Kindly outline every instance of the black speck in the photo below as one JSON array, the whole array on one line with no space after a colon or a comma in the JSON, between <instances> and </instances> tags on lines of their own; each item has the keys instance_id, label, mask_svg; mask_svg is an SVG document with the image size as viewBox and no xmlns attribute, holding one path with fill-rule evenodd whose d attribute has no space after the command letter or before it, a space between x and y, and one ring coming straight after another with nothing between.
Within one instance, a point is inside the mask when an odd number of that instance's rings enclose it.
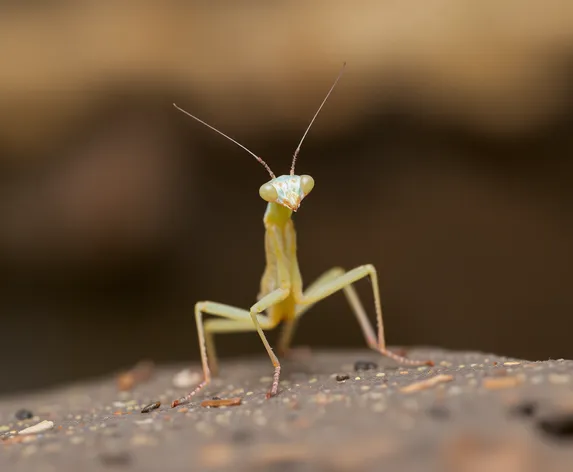
<instances>
[{"instance_id":1,"label":"black speck","mask_svg":"<svg viewBox=\"0 0 573 472\"><path fill-rule=\"evenodd\" d=\"M160 407L161 404L162 403L158 401L150 404L144 407L141 411L141 413L148 413Z\"/></svg>"},{"instance_id":2,"label":"black speck","mask_svg":"<svg viewBox=\"0 0 573 472\"><path fill-rule=\"evenodd\" d=\"M345 374L340 374L336 376L336 380L339 382L341 382L349 379L350 377L349 375Z\"/></svg>"},{"instance_id":3,"label":"black speck","mask_svg":"<svg viewBox=\"0 0 573 472\"><path fill-rule=\"evenodd\" d=\"M132 459L130 454L126 451L120 451L116 452L99 453L99 458L103 465L110 467L115 467L128 466L131 462Z\"/></svg>"},{"instance_id":4,"label":"black speck","mask_svg":"<svg viewBox=\"0 0 573 472\"><path fill-rule=\"evenodd\" d=\"M356 361L354 365L354 370L356 371L360 371L373 370L378 368L378 366L376 363L369 361Z\"/></svg>"},{"instance_id":5,"label":"black speck","mask_svg":"<svg viewBox=\"0 0 573 472\"><path fill-rule=\"evenodd\" d=\"M527 417L531 417L535 415L538 409L538 404L535 402L523 402L511 408L510 413L515 416Z\"/></svg>"},{"instance_id":6,"label":"black speck","mask_svg":"<svg viewBox=\"0 0 573 472\"><path fill-rule=\"evenodd\" d=\"M16 419L19 420L25 420L33 418L34 414L29 410L25 409L19 409L15 414Z\"/></svg>"},{"instance_id":7,"label":"black speck","mask_svg":"<svg viewBox=\"0 0 573 472\"><path fill-rule=\"evenodd\" d=\"M446 419L450 417L450 411L446 408L443 406L438 406L437 405L430 407L427 411L428 415L434 418L439 419Z\"/></svg>"},{"instance_id":8,"label":"black speck","mask_svg":"<svg viewBox=\"0 0 573 472\"><path fill-rule=\"evenodd\" d=\"M221 400L221 398L217 396L212 396L211 399L216 401Z\"/></svg>"},{"instance_id":9,"label":"black speck","mask_svg":"<svg viewBox=\"0 0 573 472\"><path fill-rule=\"evenodd\" d=\"M543 418L537 421L538 428L546 434L557 439L573 439L573 414L562 414Z\"/></svg>"}]
</instances>

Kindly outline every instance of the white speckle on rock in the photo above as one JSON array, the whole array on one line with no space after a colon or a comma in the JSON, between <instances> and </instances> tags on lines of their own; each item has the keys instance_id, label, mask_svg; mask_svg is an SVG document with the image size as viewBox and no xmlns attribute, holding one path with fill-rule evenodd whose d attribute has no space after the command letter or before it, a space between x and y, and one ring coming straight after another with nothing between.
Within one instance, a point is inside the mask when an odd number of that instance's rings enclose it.
<instances>
[{"instance_id":1,"label":"white speckle on rock","mask_svg":"<svg viewBox=\"0 0 573 472\"><path fill-rule=\"evenodd\" d=\"M19 435L37 434L51 429L54 427L54 423L51 421L45 420L37 424L24 429L18 432Z\"/></svg>"},{"instance_id":2,"label":"white speckle on rock","mask_svg":"<svg viewBox=\"0 0 573 472\"><path fill-rule=\"evenodd\" d=\"M189 388L195 386L201 382L201 374L197 372L193 372L189 369L185 369L177 373L173 378L173 385L178 388Z\"/></svg>"}]
</instances>

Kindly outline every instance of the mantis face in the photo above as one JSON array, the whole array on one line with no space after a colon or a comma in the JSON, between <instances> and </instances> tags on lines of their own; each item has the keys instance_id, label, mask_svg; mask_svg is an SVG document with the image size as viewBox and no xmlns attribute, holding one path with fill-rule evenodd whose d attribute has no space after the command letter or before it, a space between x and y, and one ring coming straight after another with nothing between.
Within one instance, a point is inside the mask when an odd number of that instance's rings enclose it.
<instances>
[{"instance_id":1,"label":"mantis face","mask_svg":"<svg viewBox=\"0 0 573 472\"><path fill-rule=\"evenodd\" d=\"M302 200L310 193L314 186L314 179L308 175L283 175L273 179L260 187L259 194L264 200L270 203L276 203L296 212L300 205Z\"/></svg>"}]
</instances>

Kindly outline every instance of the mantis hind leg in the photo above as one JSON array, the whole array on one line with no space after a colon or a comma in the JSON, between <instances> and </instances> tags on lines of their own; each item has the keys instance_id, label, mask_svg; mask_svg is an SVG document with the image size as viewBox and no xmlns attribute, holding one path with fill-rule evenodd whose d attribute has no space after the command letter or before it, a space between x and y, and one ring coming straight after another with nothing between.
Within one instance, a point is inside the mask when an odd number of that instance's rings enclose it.
<instances>
[{"instance_id":1,"label":"mantis hind leg","mask_svg":"<svg viewBox=\"0 0 573 472\"><path fill-rule=\"evenodd\" d=\"M297 300L297 310L295 320L301 316L316 303L326 298L339 290L343 290L350 305L358 320L369 347L400 363L408 365L433 365L433 361L417 361L406 358L386 349L378 282L376 270L373 265L363 265L347 272L340 268L335 268L326 273L307 289ZM352 284L369 275L372 284L378 329L377 337L365 311ZM288 336L292 337L293 328L287 329ZM285 334L285 345L288 346L289 340Z\"/></svg>"}]
</instances>

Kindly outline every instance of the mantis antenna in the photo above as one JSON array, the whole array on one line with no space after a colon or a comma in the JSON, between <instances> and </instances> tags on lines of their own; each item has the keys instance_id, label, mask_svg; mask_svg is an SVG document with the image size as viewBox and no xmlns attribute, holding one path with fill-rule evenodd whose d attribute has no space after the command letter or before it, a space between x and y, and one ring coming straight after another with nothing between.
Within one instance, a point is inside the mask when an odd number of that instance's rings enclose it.
<instances>
[{"instance_id":1,"label":"mantis antenna","mask_svg":"<svg viewBox=\"0 0 573 472\"><path fill-rule=\"evenodd\" d=\"M224 133L181 108L174 103L173 102L173 106L180 111L211 129L223 136L237 145L246 151L254 157L260 163L261 163L270 175L272 179L275 179L276 177L266 162L243 145Z\"/></svg>"},{"instance_id":2,"label":"mantis antenna","mask_svg":"<svg viewBox=\"0 0 573 472\"><path fill-rule=\"evenodd\" d=\"M332 92L337 84L343 73L347 62L344 62L340 71L335 81L312 119L303 136L299 144L294 153L293 158L290 174L294 176L294 171L297 157L300 151L303 142L310 129L318 115L321 110Z\"/></svg>"}]
</instances>

